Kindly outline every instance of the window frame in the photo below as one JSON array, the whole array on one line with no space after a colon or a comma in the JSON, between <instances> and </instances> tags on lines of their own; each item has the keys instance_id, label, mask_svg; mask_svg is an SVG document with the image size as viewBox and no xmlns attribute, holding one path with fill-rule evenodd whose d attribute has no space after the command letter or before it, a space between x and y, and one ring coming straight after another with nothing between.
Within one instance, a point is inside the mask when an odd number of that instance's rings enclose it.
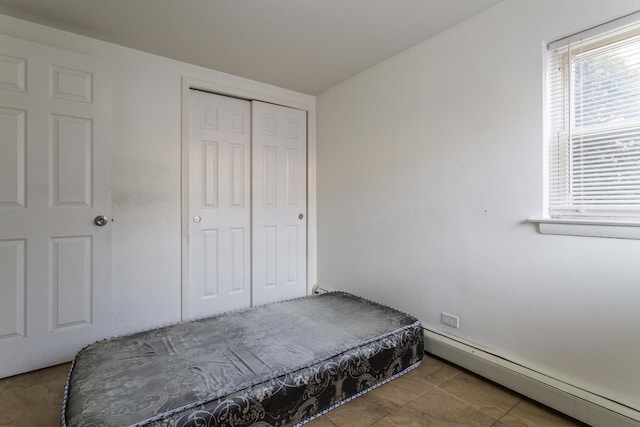
<instances>
[{"instance_id":1,"label":"window frame","mask_svg":"<svg viewBox=\"0 0 640 427\"><path fill-rule=\"evenodd\" d=\"M570 127L567 131L565 147L561 147L561 136L553 137L551 131L554 112L552 108L551 97L553 79L551 77L552 56L557 49L567 51L556 53L559 59L558 64L562 64L564 70L558 72L564 88L569 92L561 94L563 101L558 108L567 109L562 113L563 117L573 117L575 110L571 104L573 95L570 91L574 88L567 81L573 70L571 44L586 40L581 54L615 43L621 40L640 35L640 11L550 43L545 51L545 79L544 83L545 97L545 130L543 213L542 217L530 218L529 222L536 223L543 234L561 234L583 236L640 239L640 206L633 205L621 206L599 206L595 205L579 206L568 203L564 207L560 204L552 207L552 178L553 168L557 167L556 174L563 174L564 178L557 178L558 182L565 180L564 186L571 186L570 170L561 171L561 164L574 165L571 158L573 138ZM605 129L640 129L640 118L636 124L616 124L592 125L581 131L585 135ZM606 34L623 29L627 29L624 34ZM552 150L557 152L558 160L552 161ZM571 192L567 189L566 193L559 192L569 200ZM605 36L605 39L588 39ZM562 160L563 150L566 157Z\"/></svg>"}]
</instances>

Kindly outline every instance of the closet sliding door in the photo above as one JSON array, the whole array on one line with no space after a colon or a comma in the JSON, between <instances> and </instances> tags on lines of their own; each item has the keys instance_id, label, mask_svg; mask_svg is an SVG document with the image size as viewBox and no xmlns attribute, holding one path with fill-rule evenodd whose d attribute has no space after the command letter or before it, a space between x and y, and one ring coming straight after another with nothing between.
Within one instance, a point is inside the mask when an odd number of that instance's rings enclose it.
<instances>
[{"instance_id":1,"label":"closet sliding door","mask_svg":"<svg viewBox=\"0 0 640 427\"><path fill-rule=\"evenodd\" d=\"M306 295L306 203L306 181L307 143L306 112L263 102L252 101L252 134L253 188L252 206L253 216L252 226L253 280L252 284L253 304L257 305Z\"/></svg>"},{"instance_id":2,"label":"closet sliding door","mask_svg":"<svg viewBox=\"0 0 640 427\"><path fill-rule=\"evenodd\" d=\"M190 104L189 191L188 263L189 267L189 318L196 318L250 306L251 300L250 246L251 242L251 213L250 208L251 102L192 90Z\"/></svg>"},{"instance_id":3,"label":"closet sliding door","mask_svg":"<svg viewBox=\"0 0 640 427\"><path fill-rule=\"evenodd\" d=\"M306 147L307 143L306 112L256 101L249 101L191 90L189 108L188 189L188 253L185 266L188 271L188 286L182 296L186 299L184 320L211 315L227 311L306 295L306 203Z\"/></svg>"}]
</instances>

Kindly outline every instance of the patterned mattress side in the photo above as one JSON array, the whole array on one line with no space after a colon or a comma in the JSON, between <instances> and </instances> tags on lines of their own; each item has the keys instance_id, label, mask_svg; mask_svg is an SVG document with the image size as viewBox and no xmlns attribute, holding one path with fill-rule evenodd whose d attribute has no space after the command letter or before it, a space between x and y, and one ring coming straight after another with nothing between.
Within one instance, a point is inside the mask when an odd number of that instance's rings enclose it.
<instances>
[{"instance_id":1,"label":"patterned mattress side","mask_svg":"<svg viewBox=\"0 0 640 427\"><path fill-rule=\"evenodd\" d=\"M175 411L141 422L135 426L173 427L202 426L220 427L227 426L241 427L250 426L287 426L300 425L406 372L419 365L424 353L424 344L421 324L417 322L370 340L357 347L312 365L297 369L227 396L194 406L179 408Z\"/></svg>"}]
</instances>

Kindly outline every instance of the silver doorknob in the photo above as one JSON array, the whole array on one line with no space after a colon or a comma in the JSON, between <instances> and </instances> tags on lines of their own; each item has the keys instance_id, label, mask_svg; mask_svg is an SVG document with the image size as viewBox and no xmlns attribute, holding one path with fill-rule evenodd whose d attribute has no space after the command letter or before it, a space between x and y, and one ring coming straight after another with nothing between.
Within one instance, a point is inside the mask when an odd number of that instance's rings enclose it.
<instances>
[{"instance_id":1,"label":"silver doorknob","mask_svg":"<svg viewBox=\"0 0 640 427\"><path fill-rule=\"evenodd\" d=\"M95 225L100 226L104 226L108 223L108 219L106 216L100 215L98 216L96 216L94 220Z\"/></svg>"},{"instance_id":2,"label":"silver doorknob","mask_svg":"<svg viewBox=\"0 0 640 427\"><path fill-rule=\"evenodd\" d=\"M305 217L304 216L301 212L298 216L298 219L301 220Z\"/></svg>"}]
</instances>

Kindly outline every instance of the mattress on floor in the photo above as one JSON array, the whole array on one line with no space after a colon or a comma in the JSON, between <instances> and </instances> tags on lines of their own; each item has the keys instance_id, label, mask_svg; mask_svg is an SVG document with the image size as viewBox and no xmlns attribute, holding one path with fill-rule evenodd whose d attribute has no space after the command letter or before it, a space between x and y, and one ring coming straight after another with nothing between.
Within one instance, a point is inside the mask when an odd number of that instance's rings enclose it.
<instances>
[{"instance_id":1,"label":"mattress on floor","mask_svg":"<svg viewBox=\"0 0 640 427\"><path fill-rule=\"evenodd\" d=\"M80 351L73 362L66 388L61 420L61 426L288 426L302 423L418 366L423 356L423 332L416 318L385 306L343 292L333 292L309 297L261 306L97 342Z\"/></svg>"}]
</instances>

